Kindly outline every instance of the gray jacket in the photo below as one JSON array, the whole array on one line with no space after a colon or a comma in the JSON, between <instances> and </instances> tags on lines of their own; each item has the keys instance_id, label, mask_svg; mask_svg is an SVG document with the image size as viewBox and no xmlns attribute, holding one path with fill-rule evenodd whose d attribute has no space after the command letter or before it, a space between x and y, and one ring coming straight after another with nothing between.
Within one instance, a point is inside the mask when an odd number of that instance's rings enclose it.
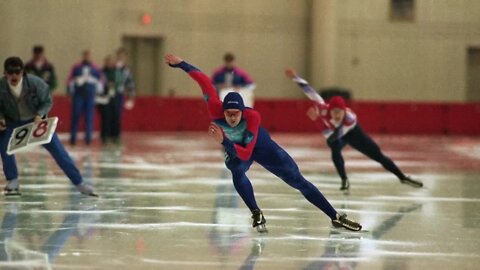
<instances>
[{"instance_id":1,"label":"gray jacket","mask_svg":"<svg viewBox=\"0 0 480 270\"><path fill-rule=\"evenodd\" d=\"M44 116L49 112L53 104L48 85L40 78L33 75L28 74L23 76L22 87L23 93L21 98L24 99L27 106L33 114ZM8 122L19 122L20 116L17 105L16 98L11 94L6 77L2 77L0 80L0 119L4 119Z\"/></svg>"}]
</instances>

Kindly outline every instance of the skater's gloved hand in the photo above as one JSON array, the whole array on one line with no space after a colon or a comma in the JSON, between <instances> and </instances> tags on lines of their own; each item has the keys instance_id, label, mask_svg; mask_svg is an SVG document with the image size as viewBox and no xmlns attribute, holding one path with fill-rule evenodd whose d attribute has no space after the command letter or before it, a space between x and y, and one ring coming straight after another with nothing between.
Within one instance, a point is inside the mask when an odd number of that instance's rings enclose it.
<instances>
[{"instance_id":1,"label":"skater's gloved hand","mask_svg":"<svg viewBox=\"0 0 480 270\"><path fill-rule=\"evenodd\" d=\"M219 126L214 123L210 123L209 128L208 134L216 141L219 143L222 143L224 138L223 131Z\"/></svg>"},{"instance_id":2,"label":"skater's gloved hand","mask_svg":"<svg viewBox=\"0 0 480 270\"><path fill-rule=\"evenodd\" d=\"M166 54L164 57L165 61L168 65L172 66L172 67L181 63L184 60L179 57L172 54Z\"/></svg>"},{"instance_id":3,"label":"skater's gloved hand","mask_svg":"<svg viewBox=\"0 0 480 270\"><path fill-rule=\"evenodd\" d=\"M314 106L310 107L307 111L307 116L313 121L314 121L319 117L320 113L320 112L317 106Z\"/></svg>"},{"instance_id":4,"label":"skater's gloved hand","mask_svg":"<svg viewBox=\"0 0 480 270\"><path fill-rule=\"evenodd\" d=\"M127 100L124 105L125 109L129 110L133 109L133 108L135 104L134 105L134 100L131 98L127 99Z\"/></svg>"},{"instance_id":5,"label":"skater's gloved hand","mask_svg":"<svg viewBox=\"0 0 480 270\"><path fill-rule=\"evenodd\" d=\"M342 142L340 140L340 130L342 126L339 127L338 127L334 130L333 134L330 135L327 139L327 143L334 143L338 141L338 142Z\"/></svg>"},{"instance_id":6,"label":"skater's gloved hand","mask_svg":"<svg viewBox=\"0 0 480 270\"><path fill-rule=\"evenodd\" d=\"M292 79L296 77L296 71L292 68L288 68L285 70L285 74L288 78Z\"/></svg>"},{"instance_id":7,"label":"skater's gloved hand","mask_svg":"<svg viewBox=\"0 0 480 270\"><path fill-rule=\"evenodd\" d=\"M6 129L6 123L5 119L0 119L0 131L2 131Z\"/></svg>"},{"instance_id":8,"label":"skater's gloved hand","mask_svg":"<svg viewBox=\"0 0 480 270\"><path fill-rule=\"evenodd\" d=\"M233 157L233 158L228 154L229 153L225 151L224 153L225 161L226 164L231 164L233 160L234 162L234 160L238 158Z\"/></svg>"}]
</instances>

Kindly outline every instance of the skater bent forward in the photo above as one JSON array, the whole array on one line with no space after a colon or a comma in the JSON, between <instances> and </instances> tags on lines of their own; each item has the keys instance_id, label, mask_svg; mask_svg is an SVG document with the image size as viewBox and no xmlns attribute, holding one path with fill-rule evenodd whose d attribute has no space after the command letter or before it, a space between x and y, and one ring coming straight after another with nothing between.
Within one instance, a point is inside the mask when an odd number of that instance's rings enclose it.
<instances>
[{"instance_id":1,"label":"skater bent forward","mask_svg":"<svg viewBox=\"0 0 480 270\"><path fill-rule=\"evenodd\" d=\"M265 219L262 212L256 202L252 185L246 174L254 160L272 173L280 178L292 187L300 191L308 201L320 209L331 219L333 226L341 227L358 232L362 228L359 223L349 220L345 214L339 214L316 187L302 176L297 165L287 152L271 139L269 134L261 125L260 114L255 110L244 106L243 100L237 92L228 93L222 104L214 87L207 76L195 67L176 56L169 54L164 58L171 67L180 68L198 83L202 90L212 122L209 127L209 135L224 146L226 158L225 162L227 167L232 173L233 183L238 193L252 213L253 225L259 232L266 232Z\"/></svg>"}]
</instances>

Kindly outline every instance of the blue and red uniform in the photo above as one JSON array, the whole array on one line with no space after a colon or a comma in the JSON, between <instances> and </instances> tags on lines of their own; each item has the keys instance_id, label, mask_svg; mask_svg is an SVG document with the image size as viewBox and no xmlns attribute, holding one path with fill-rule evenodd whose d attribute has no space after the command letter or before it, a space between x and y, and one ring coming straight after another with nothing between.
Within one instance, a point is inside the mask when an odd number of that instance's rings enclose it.
<instances>
[{"instance_id":1,"label":"blue and red uniform","mask_svg":"<svg viewBox=\"0 0 480 270\"><path fill-rule=\"evenodd\" d=\"M307 81L297 75L293 79L303 90L304 94L311 100L315 102L315 106L319 112L319 116L315 122L325 137L331 150L331 157L337 171L343 182L342 186L345 186L348 178L346 173L344 160L341 151L347 144L357 150L371 159L376 161L382 165L385 169L397 176L400 180L404 180L408 178L395 164L391 159L383 154L380 148L363 130L358 123L356 114L351 109L346 107L343 100L339 97L332 98L327 104L320 95L311 87ZM333 120L330 114L330 110L336 107L340 108L345 111L345 116L343 120L338 123Z\"/></svg>"},{"instance_id":2,"label":"blue and red uniform","mask_svg":"<svg viewBox=\"0 0 480 270\"><path fill-rule=\"evenodd\" d=\"M171 65L182 69L186 72L198 83L202 90L204 98L207 103L208 110L211 120L223 129L224 137L222 144L224 146L226 158L225 162L228 169L232 172L233 182L237 191L245 203L251 211L259 209L256 201L251 183L246 174L253 161L255 161L272 173L280 178L292 187L300 191L308 201L319 208L333 220L337 218L337 213L320 191L311 183L304 178L300 172L298 166L285 150L280 147L276 142L272 140L268 132L261 125L261 118L259 113L253 109L246 107L242 112L242 118L239 124L232 128L225 120L223 105L214 87L208 77L195 67L183 61L176 65Z\"/></svg>"}]
</instances>

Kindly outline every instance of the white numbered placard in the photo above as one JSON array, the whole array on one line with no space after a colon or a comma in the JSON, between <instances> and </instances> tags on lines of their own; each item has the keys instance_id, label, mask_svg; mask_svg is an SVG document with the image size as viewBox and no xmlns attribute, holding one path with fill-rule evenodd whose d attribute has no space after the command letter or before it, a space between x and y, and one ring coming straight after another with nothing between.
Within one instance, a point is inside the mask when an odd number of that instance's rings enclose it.
<instances>
[{"instance_id":1,"label":"white numbered placard","mask_svg":"<svg viewBox=\"0 0 480 270\"><path fill-rule=\"evenodd\" d=\"M57 117L53 117L44 119L36 125L34 122L23 125L14 129L8 143L7 154L11 155L17 152L24 151L29 149L35 146L45 144L50 142L52 138L55 131L57 125L58 119Z\"/></svg>"}]
</instances>

